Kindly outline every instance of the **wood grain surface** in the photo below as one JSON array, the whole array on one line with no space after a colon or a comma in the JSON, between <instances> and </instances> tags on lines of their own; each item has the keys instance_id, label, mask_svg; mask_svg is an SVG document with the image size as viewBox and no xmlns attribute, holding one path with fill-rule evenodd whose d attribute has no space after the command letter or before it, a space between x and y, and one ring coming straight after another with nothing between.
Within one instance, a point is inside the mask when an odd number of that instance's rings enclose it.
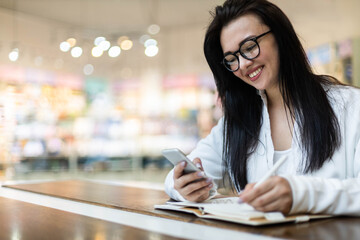
<instances>
[{"instance_id":1,"label":"wood grain surface","mask_svg":"<svg viewBox=\"0 0 360 240\"><path fill-rule=\"evenodd\" d=\"M81 180L68 180L66 181L58 181L29 184L7 185L2 185L5 187L56 197L97 205L133 212L149 215L169 218L189 222L194 221L197 217L188 214L180 213L179 214L172 211L155 210L153 206L156 204L163 204L170 199L164 191L115 185L111 185Z\"/></svg>"},{"instance_id":2,"label":"wood grain surface","mask_svg":"<svg viewBox=\"0 0 360 240\"><path fill-rule=\"evenodd\" d=\"M135 228L115 223L63 211L46 207L6 198L0 197L0 239L11 239L34 240L49 239L53 240L62 239L60 240L69 239L128 239L132 240L143 239L179 239L167 235Z\"/></svg>"},{"instance_id":3,"label":"wood grain surface","mask_svg":"<svg viewBox=\"0 0 360 240\"><path fill-rule=\"evenodd\" d=\"M239 231L287 239L319 239L334 240L343 239L352 240L359 239L360 233L360 218L342 217L338 217L329 219L315 220L305 223L290 223L258 227L244 226L244 225L213 220L200 219L193 215L171 211L156 210L152 207L156 204L164 204L169 198L163 191L114 185L108 185L80 180L69 180L65 181L48 182L32 184L23 184L2 186L27 191L78 201L109 207L149 215L172 219L199 224Z\"/></svg>"}]
</instances>

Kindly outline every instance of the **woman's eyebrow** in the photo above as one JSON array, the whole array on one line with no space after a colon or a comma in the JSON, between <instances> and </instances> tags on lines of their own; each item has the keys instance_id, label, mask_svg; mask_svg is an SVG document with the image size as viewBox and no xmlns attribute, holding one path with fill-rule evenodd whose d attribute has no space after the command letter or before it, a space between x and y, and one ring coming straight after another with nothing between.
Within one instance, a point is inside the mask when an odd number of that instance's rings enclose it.
<instances>
[{"instance_id":1,"label":"woman's eyebrow","mask_svg":"<svg viewBox=\"0 0 360 240\"><path fill-rule=\"evenodd\" d=\"M224 53L224 57L225 56L235 53L234 52L228 51Z\"/></svg>"},{"instance_id":2,"label":"woman's eyebrow","mask_svg":"<svg viewBox=\"0 0 360 240\"><path fill-rule=\"evenodd\" d=\"M257 36L258 35L251 34L253 35L250 35L245 38L239 43L239 48L240 46L243 42L244 42Z\"/></svg>"},{"instance_id":3,"label":"woman's eyebrow","mask_svg":"<svg viewBox=\"0 0 360 240\"><path fill-rule=\"evenodd\" d=\"M238 46L240 49L240 45L244 42L248 40L257 36L258 35L251 35L249 36L248 36L241 41L239 42ZM231 54L233 54L239 50L239 49L233 52L232 51L228 51L224 53L224 56Z\"/></svg>"}]
</instances>

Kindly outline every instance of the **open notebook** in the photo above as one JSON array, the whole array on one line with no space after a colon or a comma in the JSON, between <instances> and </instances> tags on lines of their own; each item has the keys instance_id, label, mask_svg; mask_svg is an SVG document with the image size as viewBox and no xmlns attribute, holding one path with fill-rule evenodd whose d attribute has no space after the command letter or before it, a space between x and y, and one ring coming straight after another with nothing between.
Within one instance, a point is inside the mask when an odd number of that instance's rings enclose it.
<instances>
[{"instance_id":1,"label":"open notebook","mask_svg":"<svg viewBox=\"0 0 360 240\"><path fill-rule=\"evenodd\" d=\"M257 226L281 223L290 222L306 222L312 219L328 218L332 215L308 215L308 214L284 216L281 212L272 212L268 213L257 211L251 206L245 203L239 204L237 197L230 197L226 198L220 198L207 200L201 203L187 202L181 202L169 201L163 205L155 205L154 208L157 209L170 210L191 213L201 218L213 219L237 223L249 225L253 226Z\"/></svg>"}]
</instances>

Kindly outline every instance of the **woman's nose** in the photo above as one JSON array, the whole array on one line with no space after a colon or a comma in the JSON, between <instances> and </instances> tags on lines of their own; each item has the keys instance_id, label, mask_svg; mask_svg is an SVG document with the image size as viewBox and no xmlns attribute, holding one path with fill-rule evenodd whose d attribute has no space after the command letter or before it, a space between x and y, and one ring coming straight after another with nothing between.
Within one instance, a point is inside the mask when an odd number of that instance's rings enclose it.
<instances>
[{"instance_id":1,"label":"woman's nose","mask_svg":"<svg viewBox=\"0 0 360 240\"><path fill-rule=\"evenodd\" d=\"M253 62L253 60L249 60L245 58L240 55L238 56L239 60L239 69L244 70L246 70Z\"/></svg>"}]
</instances>

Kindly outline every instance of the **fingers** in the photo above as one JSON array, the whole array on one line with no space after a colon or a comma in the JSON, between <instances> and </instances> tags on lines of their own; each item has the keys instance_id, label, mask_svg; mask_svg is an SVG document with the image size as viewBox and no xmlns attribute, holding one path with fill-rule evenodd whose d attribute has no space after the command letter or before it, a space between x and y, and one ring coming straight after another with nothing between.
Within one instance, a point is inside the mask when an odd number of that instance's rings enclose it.
<instances>
[{"instance_id":1,"label":"fingers","mask_svg":"<svg viewBox=\"0 0 360 240\"><path fill-rule=\"evenodd\" d=\"M184 161L181 162L174 167L174 172L173 176L174 180L180 178L183 174L183 170L184 170L186 166L186 162Z\"/></svg>"},{"instance_id":2,"label":"fingers","mask_svg":"<svg viewBox=\"0 0 360 240\"><path fill-rule=\"evenodd\" d=\"M199 158L195 158L193 161L196 166L203 171L204 171L201 160Z\"/></svg>"},{"instance_id":3,"label":"fingers","mask_svg":"<svg viewBox=\"0 0 360 240\"><path fill-rule=\"evenodd\" d=\"M265 182L259 186L260 187L255 188L255 183L247 184L244 190L239 196L243 201L249 203L253 201L270 190L272 187L271 183L267 182Z\"/></svg>"},{"instance_id":4,"label":"fingers","mask_svg":"<svg viewBox=\"0 0 360 240\"><path fill-rule=\"evenodd\" d=\"M186 162L182 162L175 166L173 178L174 178L174 188L186 199L190 201L199 202L206 200L209 196L209 191L213 186L212 179L205 176L201 162L200 158L196 158L193 162L201 171L186 174L182 173L186 166Z\"/></svg>"},{"instance_id":5,"label":"fingers","mask_svg":"<svg viewBox=\"0 0 360 240\"><path fill-rule=\"evenodd\" d=\"M206 200L209 196L209 192L213 185L211 182L213 180L209 179L204 179L195 183L192 183L188 185L183 189L182 194L184 197L186 199L190 201L199 202Z\"/></svg>"},{"instance_id":6,"label":"fingers","mask_svg":"<svg viewBox=\"0 0 360 240\"><path fill-rule=\"evenodd\" d=\"M180 178L183 174L183 172L185 168L187 163L184 161L181 162L175 166L174 171L174 179ZM201 161L199 158L197 158L193 160L194 164L201 170L203 171L203 169Z\"/></svg>"},{"instance_id":7,"label":"fingers","mask_svg":"<svg viewBox=\"0 0 360 240\"><path fill-rule=\"evenodd\" d=\"M275 188L274 188L267 192L266 192L258 197L247 203L251 204L255 209L262 211L276 211L278 210L280 206L278 205L279 201L277 201L278 199L276 192L274 192Z\"/></svg>"},{"instance_id":8,"label":"fingers","mask_svg":"<svg viewBox=\"0 0 360 240\"><path fill-rule=\"evenodd\" d=\"M189 184L182 188L182 193L187 196L192 194L197 191L205 187L209 187L210 188L212 187L212 183L210 178L206 178L208 179L203 179L199 181L194 182L190 184Z\"/></svg>"},{"instance_id":9,"label":"fingers","mask_svg":"<svg viewBox=\"0 0 360 240\"><path fill-rule=\"evenodd\" d=\"M266 212L273 211L280 211L286 214L290 212L292 204L292 193L290 185L286 179L281 177L275 176L277 177L272 177L256 188L253 188L254 184L249 184L245 189L239 196L242 201L247 203L253 206L257 210Z\"/></svg>"},{"instance_id":10,"label":"fingers","mask_svg":"<svg viewBox=\"0 0 360 240\"><path fill-rule=\"evenodd\" d=\"M275 196L279 194L277 193L275 187L272 191L265 194L259 198L255 201L250 204L257 210L265 212L278 211L283 212L281 213L287 214L290 212L292 204L292 196L288 195L280 195L276 197Z\"/></svg>"},{"instance_id":11,"label":"fingers","mask_svg":"<svg viewBox=\"0 0 360 240\"><path fill-rule=\"evenodd\" d=\"M204 179L205 175L204 172L199 171L197 172L196 172L185 174L176 179L174 179L174 186L176 190L183 188L189 184L193 182L200 181L198 180Z\"/></svg>"},{"instance_id":12,"label":"fingers","mask_svg":"<svg viewBox=\"0 0 360 240\"><path fill-rule=\"evenodd\" d=\"M190 201L199 202L200 202L208 198L210 190L213 186L212 179L210 178L205 178L200 174L203 172L195 172L197 173L192 173L184 175L178 179L174 181L174 188L186 199Z\"/></svg>"}]
</instances>

